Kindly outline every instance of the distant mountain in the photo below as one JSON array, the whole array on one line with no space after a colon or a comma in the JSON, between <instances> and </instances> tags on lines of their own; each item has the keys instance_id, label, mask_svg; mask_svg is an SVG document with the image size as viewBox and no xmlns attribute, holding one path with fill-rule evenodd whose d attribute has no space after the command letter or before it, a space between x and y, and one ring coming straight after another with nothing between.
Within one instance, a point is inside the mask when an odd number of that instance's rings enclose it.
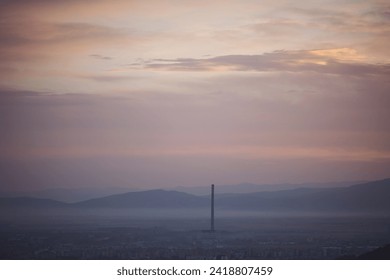
<instances>
[{"instance_id":1,"label":"distant mountain","mask_svg":"<svg viewBox=\"0 0 390 280\"><path fill-rule=\"evenodd\" d=\"M231 193L250 193L270 191L275 191L296 189L301 188L337 188L346 187L362 183L366 183L361 181L347 181L345 182L335 182L313 183L287 184L260 184L244 183L232 185L217 185L216 192L220 194ZM199 186L189 187L179 186L172 189L174 190L196 195L208 195L210 192L210 186Z\"/></svg>"},{"instance_id":2,"label":"distant mountain","mask_svg":"<svg viewBox=\"0 0 390 280\"><path fill-rule=\"evenodd\" d=\"M58 201L71 203L78 202L90 199L102 197L110 195L124 193L132 191L137 191L141 190L136 188L122 187L99 187L95 188L91 187L83 187L79 188L63 188L43 189L31 191L24 191L4 192L0 193L0 197L32 197L39 198L56 200Z\"/></svg>"},{"instance_id":3,"label":"distant mountain","mask_svg":"<svg viewBox=\"0 0 390 280\"><path fill-rule=\"evenodd\" d=\"M16 198L0 198L0 209L8 208L15 209L25 208L32 209L44 209L56 207L57 208L62 207L66 207L69 205L68 204L61 202L53 200L47 199L43 199L27 197L18 197Z\"/></svg>"},{"instance_id":4,"label":"distant mountain","mask_svg":"<svg viewBox=\"0 0 390 280\"><path fill-rule=\"evenodd\" d=\"M215 194L215 205L217 210L249 211L258 212L264 211L287 212L328 213L332 212L367 213L383 213L390 214L390 179L383 180L346 187L332 188L302 188L278 191L268 191L238 194L234 193L228 194ZM177 191L157 190L129 192L84 201L76 203L63 203L55 200L32 198L0 198L0 209L9 208L30 208L49 209L54 207L75 208L79 209L96 208L163 209L205 208L210 207L210 195L199 196Z\"/></svg>"},{"instance_id":5,"label":"distant mountain","mask_svg":"<svg viewBox=\"0 0 390 280\"><path fill-rule=\"evenodd\" d=\"M134 192L130 192L123 194L113 195L106 197L84 201L73 205L80 207L92 207L97 208L101 207L108 208L180 208L203 207L209 205L209 198L191 195L189 194L175 191L157 190L149 190L151 191Z\"/></svg>"},{"instance_id":6,"label":"distant mountain","mask_svg":"<svg viewBox=\"0 0 390 280\"><path fill-rule=\"evenodd\" d=\"M273 211L344 212L381 212L390 213L390 179L383 180L341 188L303 188L288 190L238 194L217 194L215 198L215 205L217 209L244 211ZM209 207L210 203L210 196L198 196L176 191L156 190L150 190L152 191L132 192L94 199L74 204L79 207L132 208L192 208Z\"/></svg>"},{"instance_id":7,"label":"distant mountain","mask_svg":"<svg viewBox=\"0 0 390 280\"><path fill-rule=\"evenodd\" d=\"M146 190L133 187L80 187L78 188L57 188L30 190L6 191L0 191L0 197L31 197L56 200L62 202L73 203L117 194L121 194L129 192L136 192ZM293 184L265 184L261 185L249 183L244 183L233 185L218 185L216 189L216 194L233 193L248 193L285 190L301 188L329 188L350 186L362 182L330 182L326 183L315 183ZM178 187L165 189L196 195L210 195L210 186L195 186L193 187Z\"/></svg>"},{"instance_id":8,"label":"distant mountain","mask_svg":"<svg viewBox=\"0 0 390 280\"><path fill-rule=\"evenodd\" d=\"M221 195L216 199L216 204L223 208L229 209L252 210L283 211L334 211L357 212L383 212L390 213L390 179L383 180L341 188L319 189L313 189L305 188L272 192L262 192L249 194Z\"/></svg>"}]
</instances>

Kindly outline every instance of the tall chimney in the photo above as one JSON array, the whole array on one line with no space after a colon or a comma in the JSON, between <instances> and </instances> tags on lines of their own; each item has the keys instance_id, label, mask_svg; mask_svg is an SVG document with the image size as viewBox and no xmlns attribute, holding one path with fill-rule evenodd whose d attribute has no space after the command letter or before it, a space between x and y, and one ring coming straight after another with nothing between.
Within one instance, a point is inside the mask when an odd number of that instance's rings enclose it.
<instances>
[{"instance_id":1,"label":"tall chimney","mask_svg":"<svg viewBox=\"0 0 390 280\"><path fill-rule=\"evenodd\" d=\"M211 227L210 231L214 232L214 184L212 184L211 187Z\"/></svg>"}]
</instances>

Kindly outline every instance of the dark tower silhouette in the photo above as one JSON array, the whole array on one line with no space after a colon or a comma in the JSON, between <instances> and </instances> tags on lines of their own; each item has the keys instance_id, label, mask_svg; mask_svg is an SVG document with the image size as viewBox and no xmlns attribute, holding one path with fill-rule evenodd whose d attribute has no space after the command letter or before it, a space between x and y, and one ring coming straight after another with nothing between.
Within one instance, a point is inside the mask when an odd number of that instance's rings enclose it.
<instances>
[{"instance_id":1,"label":"dark tower silhouette","mask_svg":"<svg viewBox=\"0 0 390 280\"><path fill-rule=\"evenodd\" d=\"M215 228L214 230L214 184L212 184L211 187L211 226L210 231L213 232L214 232Z\"/></svg>"}]
</instances>

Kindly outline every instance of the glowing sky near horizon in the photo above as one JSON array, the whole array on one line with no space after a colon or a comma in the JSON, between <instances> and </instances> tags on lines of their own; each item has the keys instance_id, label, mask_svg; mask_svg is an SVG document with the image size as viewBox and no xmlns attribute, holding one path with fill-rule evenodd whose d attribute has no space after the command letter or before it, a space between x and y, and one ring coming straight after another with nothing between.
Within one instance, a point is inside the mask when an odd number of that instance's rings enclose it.
<instances>
[{"instance_id":1,"label":"glowing sky near horizon","mask_svg":"<svg viewBox=\"0 0 390 280\"><path fill-rule=\"evenodd\" d=\"M0 2L0 162L1 190L13 189L100 186L127 186L140 188L238 183L242 182L265 183L362 180L390 177L390 7L388 1L329 0L317 1L252 0L202 1L157 0L139 1L77 1L18 0Z\"/></svg>"}]
</instances>

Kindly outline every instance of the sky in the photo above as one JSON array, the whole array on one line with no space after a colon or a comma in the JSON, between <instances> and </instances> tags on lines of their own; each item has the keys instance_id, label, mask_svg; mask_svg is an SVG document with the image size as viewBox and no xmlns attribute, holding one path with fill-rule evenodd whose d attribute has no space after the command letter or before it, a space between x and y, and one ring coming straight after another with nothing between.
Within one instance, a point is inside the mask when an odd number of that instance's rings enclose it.
<instances>
[{"instance_id":1,"label":"sky","mask_svg":"<svg viewBox=\"0 0 390 280\"><path fill-rule=\"evenodd\" d=\"M390 177L390 5L388 1L330 0L313 1L255 0L207 0L85 1L14 0L0 2L0 173L2 190L19 190L48 188L119 187L151 188L216 184L255 183L289 183L372 180Z\"/></svg>"}]
</instances>

